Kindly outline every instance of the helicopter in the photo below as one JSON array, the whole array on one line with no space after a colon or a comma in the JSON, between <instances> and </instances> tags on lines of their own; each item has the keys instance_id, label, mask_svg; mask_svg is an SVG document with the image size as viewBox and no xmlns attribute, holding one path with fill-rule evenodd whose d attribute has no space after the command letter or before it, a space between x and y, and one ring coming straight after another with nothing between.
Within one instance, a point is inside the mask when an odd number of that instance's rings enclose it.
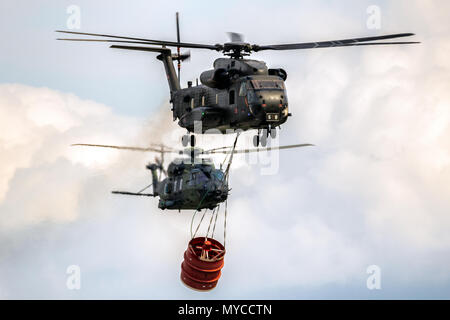
<instances>
[{"instance_id":1,"label":"helicopter","mask_svg":"<svg viewBox=\"0 0 450 320\"><path fill-rule=\"evenodd\" d=\"M152 175L152 183L146 187L137 192L119 191L112 191L113 194L117 194L137 196L159 197L158 208L162 209L183 210L194 209L197 211L203 209L214 209L221 203L227 200L230 189L228 185L228 178L229 170L232 160L232 156L230 156L226 170L222 169L223 163L218 169L210 158L199 157L202 155L217 154L229 154L256 152L287 149L302 147L313 146L312 144L299 144L275 147L248 149L235 149L237 139L232 147L223 147L206 150L195 147L186 148L183 150L176 150L161 144L154 145L145 148L139 147L92 144L72 144L72 146L80 146L97 147L146 152L156 152L160 153L160 157L155 157L155 162L146 165L146 169L150 170ZM168 166L166 170L164 167L164 155L167 153L173 153L186 156L174 159ZM151 186L153 187L153 193L143 193ZM167 178L160 179L163 173Z\"/></svg>"},{"instance_id":2,"label":"helicopter","mask_svg":"<svg viewBox=\"0 0 450 320\"><path fill-rule=\"evenodd\" d=\"M244 41L242 34L230 32L231 41L223 44L205 44L180 42L179 16L176 12L176 21L177 41L158 40L102 34L57 30L60 33L101 37L101 39L91 39L60 38L56 40L116 43L109 48L159 53L156 58L163 62L170 90L170 100L174 121L178 120L178 125L189 132L181 138L183 146L195 147L195 137L192 133L209 133L213 130L226 133L242 130L256 129L257 133L253 138L254 146L266 146L268 137L275 138L279 127L292 115L289 111L285 82L287 78L287 72L281 68L268 68L265 62L247 58L251 53L272 50L278 51L338 47L407 44L420 43L409 41L381 41L413 36L413 33L402 33L328 41L266 45L251 44ZM181 88L180 79L181 62L190 59L190 52L181 53L180 48L205 49L224 53L224 57L216 59L213 64L213 69L202 72L200 76L201 85L193 85L189 80L186 88ZM174 61L177 61L178 75L175 71ZM173 53L168 47L175 47L177 51ZM123 44L134 44L133 46Z\"/></svg>"}]
</instances>

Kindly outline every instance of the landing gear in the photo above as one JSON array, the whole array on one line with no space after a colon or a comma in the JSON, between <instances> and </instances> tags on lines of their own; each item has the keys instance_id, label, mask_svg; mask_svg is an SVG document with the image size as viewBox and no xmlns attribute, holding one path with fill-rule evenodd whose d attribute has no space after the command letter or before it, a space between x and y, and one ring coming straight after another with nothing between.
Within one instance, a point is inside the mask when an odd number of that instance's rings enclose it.
<instances>
[{"instance_id":1,"label":"landing gear","mask_svg":"<svg viewBox=\"0 0 450 320\"><path fill-rule=\"evenodd\" d=\"M277 128L271 128L270 130L269 128L269 133L272 139L275 139L277 135Z\"/></svg>"},{"instance_id":2,"label":"landing gear","mask_svg":"<svg viewBox=\"0 0 450 320\"><path fill-rule=\"evenodd\" d=\"M269 134L268 133L266 129L265 128L262 132L261 138L260 139L260 143L262 147L266 147L267 145L267 139Z\"/></svg>"},{"instance_id":3,"label":"landing gear","mask_svg":"<svg viewBox=\"0 0 450 320\"><path fill-rule=\"evenodd\" d=\"M194 147L196 143L196 139L195 135L191 135L187 134L182 136L182 145L185 147L187 147L189 143L191 147Z\"/></svg>"},{"instance_id":4,"label":"landing gear","mask_svg":"<svg viewBox=\"0 0 450 320\"><path fill-rule=\"evenodd\" d=\"M253 138L253 145L256 147L258 147L260 143L260 137L261 129L258 129L258 131L257 136L256 134Z\"/></svg>"},{"instance_id":5,"label":"landing gear","mask_svg":"<svg viewBox=\"0 0 450 320\"><path fill-rule=\"evenodd\" d=\"M187 147L187 146L189 142L189 135L183 135L182 138L182 143L183 147Z\"/></svg>"},{"instance_id":6,"label":"landing gear","mask_svg":"<svg viewBox=\"0 0 450 320\"><path fill-rule=\"evenodd\" d=\"M259 147L260 145L264 147L267 145L267 136L263 134L264 135L255 135L253 138L253 144L255 147Z\"/></svg>"},{"instance_id":7,"label":"landing gear","mask_svg":"<svg viewBox=\"0 0 450 320\"><path fill-rule=\"evenodd\" d=\"M261 146L266 148L269 135L272 139L276 138L277 132L277 130L278 129L269 127L270 128L264 129L258 129L258 134L253 137L253 144L255 147L259 147L261 144ZM261 133L262 131L262 135Z\"/></svg>"},{"instance_id":8,"label":"landing gear","mask_svg":"<svg viewBox=\"0 0 450 320\"><path fill-rule=\"evenodd\" d=\"M253 138L253 144L256 148L259 144L259 135L255 135Z\"/></svg>"}]
</instances>

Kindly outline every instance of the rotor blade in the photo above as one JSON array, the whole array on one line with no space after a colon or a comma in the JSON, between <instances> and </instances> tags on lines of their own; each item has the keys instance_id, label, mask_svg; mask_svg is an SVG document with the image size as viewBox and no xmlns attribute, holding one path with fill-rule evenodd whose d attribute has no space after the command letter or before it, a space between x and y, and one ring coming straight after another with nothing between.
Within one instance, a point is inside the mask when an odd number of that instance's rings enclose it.
<instances>
[{"instance_id":1,"label":"rotor blade","mask_svg":"<svg viewBox=\"0 0 450 320\"><path fill-rule=\"evenodd\" d=\"M159 147L160 149L167 150L165 149L172 151L177 151L179 150L174 150L174 149L165 145L161 143L150 143L149 146L154 147Z\"/></svg>"},{"instance_id":2,"label":"rotor blade","mask_svg":"<svg viewBox=\"0 0 450 320\"><path fill-rule=\"evenodd\" d=\"M192 43L181 43L171 41L159 40L140 38L128 37L111 35L103 34L88 33L69 31L56 30L56 32L62 33L82 35L91 36L105 37L109 38L120 39L139 41L144 42L148 44L156 44L176 47L179 46L179 47L194 48L207 49L219 51L222 50L222 46L218 45L211 45ZM80 39L74 41L91 41L88 39ZM113 40L109 40L110 43ZM68 39L63 39L66 40Z\"/></svg>"},{"instance_id":3,"label":"rotor blade","mask_svg":"<svg viewBox=\"0 0 450 320\"><path fill-rule=\"evenodd\" d=\"M315 48L319 48L340 47L360 46L379 45L385 45L406 44L418 44L421 42L414 42L410 41L412 42L375 42L361 43L341 44L337 44L330 46L322 46L312 47ZM269 49L262 49L265 50L286 50L305 49L310 49L308 48L271 48Z\"/></svg>"},{"instance_id":4,"label":"rotor blade","mask_svg":"<svg viewBox=\"0 0 450 320\"><path fill-rule=\"evenodd\" d=\"M213 153L213 151L219 150L228 149L232 148L232 146L226 146L224 147L220 147L207 150L204 150L202 153L206 154Z\"/></svg>"},{"instance_id":5,"label":"rotor blade","mask_svg":"<svg viewBox=\"0 0 450 320\"><path fill-rule=\"evenodd\" d=\"M116 194L131 195L138 196L142 196L155 197L155 195L154 194L144 193L137 193L122 191L113 191L110 193Z\"/></svg>"},{"instance_id":6,"label":"rotor blade","mask_svg":"<svg viewBox=\"0 0 450 320\"><path fill-rule=\"evenodd\" d=\"M180 50L180 46L177 46L177 55L179 59L178 58L177 69L178 73L177 73L179 84L180 82L180 73L181 67ZM176 12L176 22L177 40L178 45L180 42L180 37L179 20L179 14L180 13Z\"/></svg>"},{"instance_id":7,"label":"rotor blade","mask_svg":"<svg viewBox=\"0 0 450 320\"><path fill-rule=\"evenodd\" d=\"M244 40L243 34L238 33L234 32L227 32L227 33L230 38L231 42L235 42L240 43L238 42L243 42Z\"/></svg>"},{"instance_id":8,"label":"rotor blade","mask_svg":"<svg viewBox=\"0 0 450 320\"><path fill-rule=\"evenodd\" d=\"M177 42L180 42L180 35L179 20L179 12L176 12L176 22L177 38Z\"/></svg>"},{"instance_id":9,"label":"rotor blade","mask_svg":"<svg viewBox=\"0 0 450 320\"><path fill-rule=\"evenodd\" d=\"M357 46L361 46L378 45L386 45L405 44L419 44L422 42L412 41L407 41L405 42L374 42L362 43L348 44L337 46L335 47Z\"/></svg>"},{"instance_id":10,"label":"rotor blade","mask_svg":"<svg viewBox=\"0 0 450 320\"><path fill-rule=\"evenodd\" d=\"M111 45L110 48L117 49L122 49L139 51L156 52L161 52L159 53L166 52L170 53L170 49L164 48L147 47L135 46L129 46L115 45Z\"/></svg>"},{"instance_id":11,"label":"rotor blade","mask_svg":"<svg viewBox=\"0 0 450 320\"><path fill-rule=\"evenodd\" d=\"M122 150L138 151L143 152L149 152L170 153L178 153L178 151L173 150L169 148L167 149L169 150L163 150L152 147L145 147L147 148L139 147L120 146L108 145L87 144L73 144L70 146L84 146L95 147L110 148Z\"/></svg>"},{"instance_id":12,"label":"rotor blade","mask_svg":"<svg viewBox=\"0 0 450 320\"><path fill-rule=\"evenodd\" d=\"M161 40L155 40L142 38L128 37L112 35L104 34L91 33L79 32L72 31L56 30L55 32L68 34L72 34L89 36L93 36L104 37L120 39L135 40L149 42L161 42Z\"/></svg>"},{"instance_id":13,"label":"rotor blade","mask_svg":"<svg viewBox=\"0 0 450 320\"><path fill-rule=\"evenodd\" d=\"M55 40L64 41L69 41L88 42L98 42L117 43L129 43L136 44L155 45L159 45L159 43L148 42L144 41L140 41L122 40L100 39L86 39L68 38L58 38Z\"/></svg>"},{"instance_id":14,"label":"rotor blade","mask_svg":"<svg viewBox=\"0 0 450 320\"><path fill-rule=\"evenodd\" d=\"M191 53L189 49L188 51L185 51L187 52L181 54L180 56L180 60L182 61L186 61L186 62L190 61L191 55Z\"/></svg>"},{"instance_id":15,"label":"rotor blade","mask_svg":"<svg viewBox=\"0 0 450 320\"><path fill-rule=\"evenodd\" d=\"M234 153L242 153L259 152L275 150L280 150L285 149L296 148L301 147L314 146L313 144L298 144L294 145L291 145L276 147L261 148L251 149L242 149L234 150L233 154ZM212 149L204 152L206 154L212 154L216 153L225 154L231 153L231 151L229 150L216 150Z\"/></svg>"},{"instance_id":16,"label":"rotor blade","mask_svg":"<svg viewBox=\"0 0 450 320\"><path fill-rule=\"evenodd\" d=\"M121 43L129 43L138 44L155 45L159 45L173 47L193 48L202 49L208 49L213 50L220 51L221 49L220 45L216 46L210 46L206 47L202 45L187 43L179 43L179 44L175 42L171 43L165 42L157 42L135 41L121 40L99 39L81 39L61 38L57 38L56 40L68 41L91 42L98 42Z\"/></svg>"},{"instance_id":17,"label":"rotor blade","mask_svg":"<svg viewBox=\"0 0 450 320\"><path fill-rule=\"evenodd\" d=\"M402 33L398 34L394 34L379 36L357 38L338 40L316 42L302 43L283 44L275 45L264 45L262 46L254 45L253 48L254 51L268 50L282 50L305 49L336 47L343 46L354 45L365 42L390 39L413 36L413 33ZM389 44L410 44L408 43L395 43L393 42Z\"/></svg>"}]
</instances>

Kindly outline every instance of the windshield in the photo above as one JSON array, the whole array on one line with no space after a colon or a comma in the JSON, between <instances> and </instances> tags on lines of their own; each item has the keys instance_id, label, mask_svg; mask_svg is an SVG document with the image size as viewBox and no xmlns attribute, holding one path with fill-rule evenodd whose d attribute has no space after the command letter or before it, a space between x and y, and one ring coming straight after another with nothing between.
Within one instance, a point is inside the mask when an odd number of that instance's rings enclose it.
<instances>
[{"instance_id":1,"label":"windshield","mask_svg":"<svg viewBox=\"0 0 450 320\"><path fill-rule=\"evenodd\" d=\"M193 172L194 180L195 180L197 184L203 184L207 182L208 180L208 179L205 174L201 171L199 171L194 173Z\"/></svg>"},{"instance_id":2,"label":"windshield","mask_svg":"<svg viewBox=\"0 0 450 320\"><path fill-rule=\"evenodd\" d=\"M284 90L284 85L283 81L279 80L250 80L250 86L252 89L259 90L263 89L280 90Z\"/></svg>"},{"instance_id":3,"label":"windshield","mask_svg":"<svg viewBox=\"0 0 450 320\"><path fill-rule=\"evenodd\" d=\"M224 175L222 171L218 170L217 170L213 172L213 174L216 178L217 180L222 181L224 177Z\"/></svg>"}]
</instances>

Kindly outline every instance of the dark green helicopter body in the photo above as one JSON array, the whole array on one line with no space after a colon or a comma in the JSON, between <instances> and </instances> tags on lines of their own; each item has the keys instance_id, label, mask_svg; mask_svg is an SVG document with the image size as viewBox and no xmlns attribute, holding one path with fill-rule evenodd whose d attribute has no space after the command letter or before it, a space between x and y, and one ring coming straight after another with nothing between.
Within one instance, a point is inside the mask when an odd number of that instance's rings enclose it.
<instances>
[{"instance_id":1,"label":"dark green helicopter body","mask_svg":"<svg viewBox=\"0 0 450 320\"><path fill-rule=\"evenodd\" d=\"M200 77L201 85L192 87L189 83L187 88L172 91L173 115L174 120L179 120L177 124L191 132L196 132L195 122L201 122L201 133L213 129L225 133L229 130L239 129L243 130L269 128L275 128L284 123L289 115L288 110L288 102L284 82L287 73L281 69L268 69L263 61L245 59L219 58L214 63L214 69L203 72Z\"/></svg>"},{"instance_id":2,"label":"dark green helicopter body","mask_svg":"<svg viewBox=\"0 0 450 320\"><path fill-rule=\"evenodd\" d=\"M266 130L266 138L275 129L285 122L289 116L287 95L284 83L287 77L286 71L282 69L268 69L265 62L256 60L246 59L241 57L221 58L216 59L213 65L214 69L205 71L200 76L201 85L192 86L192 82L188 82L187 88L181 88L173 63L174 59L182 61L187 58L188 54L173 55L170 49L114 45L110 48L156 52L161 53L156 58L163 61L170 90L170 100L172 104L173 120L178 120L178 124L189 132L200 133L219 131L221 133L234 132L238 129L243 130L253 129ZM255 141L255 145L259 145L259 133ZM187 143L184 139L183 143L186 147ZM265 144L264 137L261 144ZM195 145L191 141L191 146Z\"/></svg>"},{"instance_id":3,"label":"dark green helicopter body","mask_svg":"<svg viewBox=\"0 0 450 320\"><path fill-rule=\"evenodd\" d=\"M225 180L225 176L222 170L216 169L213 163L210 159L201 159L192 163L183 159L176 159L168 166L166 178L160 181L157 173L158 165L154 164L147 165L147 169L152 170L153 196L160 196L158 207L161 209L174 209L178 210L187 209L194 209L213 208L227 199L229 190L227 181Z\"/></svg>"}]
</instances>

